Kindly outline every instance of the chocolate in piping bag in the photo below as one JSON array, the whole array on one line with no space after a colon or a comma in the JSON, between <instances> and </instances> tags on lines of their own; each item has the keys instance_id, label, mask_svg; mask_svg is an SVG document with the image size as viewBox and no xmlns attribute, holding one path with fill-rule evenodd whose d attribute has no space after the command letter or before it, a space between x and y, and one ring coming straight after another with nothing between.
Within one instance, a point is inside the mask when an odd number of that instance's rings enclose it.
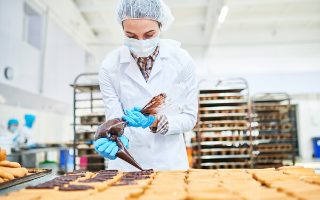
<instances>
[{"instance_id":1,"label":"chocolate in piping bag","mask_svg":"<svg viewBox=\"0 0 320 200\"><path fill-rule=\"evenodd\" d=\"M116 156L132 165L141 170L143 170L141 167L135 160L126 148L124 144L122 142L119 137L124 134L124 129L128 124L129 123L125 121L121 121L118 119L112 119L107 121L100 126L98 128L96 133L95 134L95 141L99 139L104 137L116 142L119 149L116 155ZM149 103L144 107L142 109L140 112L145 115L149 116L150 115L156 115L158 112L158 108L164 105L165 103L165 98L167 97L165 93L162 93L157 96L153 97ZM109 136L110 133L110 138Z\"/></svg>"},{"instance_id":2,"label":"chocolate in piping bag","mask_svg":"<svg viewBox=\"0 0 320 200\"><path fill-rule=\"evenodd\" d=\"M116 156L134 166L140 170L144 170L141 167L135 160L126 148L125 146L120 139L119 136L123 135L124 131L125 126L126 128L127 122L122 122L117 119L111 119L102 124L97 130L95 134L95 141L99 139L104 137L116 142L119 149L117 153L116 152ZM110 138L109 136L110 133Z\"/></svg>"}]
</instances>

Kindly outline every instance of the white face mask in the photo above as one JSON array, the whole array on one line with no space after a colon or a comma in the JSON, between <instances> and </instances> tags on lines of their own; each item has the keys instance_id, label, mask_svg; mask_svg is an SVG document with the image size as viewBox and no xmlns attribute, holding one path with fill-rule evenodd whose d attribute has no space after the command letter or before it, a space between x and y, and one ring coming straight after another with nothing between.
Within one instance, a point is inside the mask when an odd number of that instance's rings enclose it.
<instances>
[{"instance_id":1,"label":"white face mask","mask_svg":"<svg viewBox=\"0 0 320 200\"><path fill-rule=\"evenodd\" d=\"M137 56L140 57L147 57L151 55L159 44L160 38L159 40L160 33L159 31L159 35L157 37L145 40L139 40L127 37L128 36L125 36L124 43L130 50L133 53Z\"/></svg>"}]
</instances>

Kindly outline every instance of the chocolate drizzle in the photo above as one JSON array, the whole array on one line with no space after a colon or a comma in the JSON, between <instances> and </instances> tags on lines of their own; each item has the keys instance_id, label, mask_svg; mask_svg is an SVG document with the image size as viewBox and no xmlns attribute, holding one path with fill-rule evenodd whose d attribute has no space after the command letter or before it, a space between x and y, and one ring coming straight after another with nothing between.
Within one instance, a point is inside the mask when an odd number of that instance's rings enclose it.
<instances>
[{"instance_id":1,"label":"chocolate drizzle","mask_svg":"<svg viewBox=\"0 0 320 200\"><path fill-rule=\"evenodd\" d=\"M112 186L118 186L133 185L137 185L137 182L131 181L121 181L115 184L110 185Z\"/></svg>"},{"instance_id":2,"label":"chocolate drizzle","mask_svg":"<svg viewBox=\"0 0 320 200\"><path fill-rule=\"evenodd\" d=\"M83 190L94 189L94 187L86 185L70 185L67 187L61 187L60 186L59 191L76 191Z\"/></svg>"},{"instance_id":3,"label":"chocolate drizzle","mask_svg":"<svg viewBox=\"0 0 320 200\"><path fill-rule=\"evenodd\" d=\"M157 96L153 97L149 103L144 107L142 109L140 112L145 115L149 116L150 115L155 115L159 112L158 111L157 109L161 106L165 104L165 98L167 97L165 93L162 93Z\"/></svg>"}]
</instances>

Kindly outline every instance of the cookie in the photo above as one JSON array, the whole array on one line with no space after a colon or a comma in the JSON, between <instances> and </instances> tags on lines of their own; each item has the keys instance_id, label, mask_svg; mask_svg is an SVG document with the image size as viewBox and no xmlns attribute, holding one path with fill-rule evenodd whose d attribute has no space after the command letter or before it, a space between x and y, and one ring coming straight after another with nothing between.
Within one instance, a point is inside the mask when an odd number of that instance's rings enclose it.
<instances>
[{"instance_id":1,"label":"cookie","mask_svg":"<svg viewBox=\"0 0 320 200\"><path fill-rule=\"evenodd\" d=\"M305 167L302 166L282 166L284 167L279 167L278 170L282 170L291 169L301 169Z\"/></svg>"},{"instance_id":2,"label":"cookie","mask_svg":"<svg viewBox=\"0 0 320 200\"><path fill-rule=\"evenodd\" d=\"M28 172L29 171L25 168L16 168L4 167L0 167L0 169L11 174L15 177L21 177L25 176Z\"/></svg>"},{"instance_id":3,"label":"cookie","mask_svg":"<svg viewBox=\"0 0 320 200\"><path fill-rule=\"evenodd\" d=\"M0 161L0 166L5 167L17 168L21 168L21 165L20 164L16 162L12 162L5 160L4 161Z\"/></svg>"},{"instance_id":4,"label":"cookie","mask_svg":"<svg viewBox=\"0 0 320 200\"><path fill-rule=\"evenodd\" d=\"M285 169L280 171L289 172L295 172L306 173L310 173L315 174L315 171L313 169L309 168L295 168L291 169Z\"/></svg>"},{"instance_id":5,"label":"cookie","mask_svg":"<svg viewBox=\"0 0 320 200\"><path fill-rule=\"evenodd\" d=\"M6 160L7 153L5 149L0 148L0 161L2 161Z\"/></svg>"},{"instance_id":6,"label":"cookie","mask_svg":"<svg viewBox=\"0 0 320 200\"><path fill-rule=\"evenodd\" d=\"M9 180L15 179L14 178L14 176L12 174L5 171L0 168L0 176L1 178L5 178Z\"/></svg>"}]
</instances>

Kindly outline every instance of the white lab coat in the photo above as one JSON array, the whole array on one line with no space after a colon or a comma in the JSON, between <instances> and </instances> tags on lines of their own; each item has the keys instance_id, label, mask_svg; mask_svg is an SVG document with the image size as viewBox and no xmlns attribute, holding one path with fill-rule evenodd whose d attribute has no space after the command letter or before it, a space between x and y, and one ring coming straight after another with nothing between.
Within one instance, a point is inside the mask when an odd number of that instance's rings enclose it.
<instances>
[{"instance_id":1,"label":"white lab coat","mask_svg":"<svg viewBox=\"0 0 320 200\"><path fill-rule=\"evenodd\" d=\"M196 125L198 108L197 99L197 92L195 78L195 65L190 55L184 50L180 48L180 43L173 40L160 40L159 49L159 53L153 66L148 82L145 81L137 64L131 55L128 47L122 46L109 53L101 65L99 72L100 89L103 97L106 115L106 120L114 118L121 118L124 114L125 110L134 108L134 106L143 107L155 96L163 92L172 86L182 82L186 84L184 110L181 114L172 116L167 115L169 126L168 132L164 135L157 133L152 133L149 128L144 129L131 127L125 129L124 135L129 138L129 151L136 160L144 169L167 170L186 170L189 168L185 144L183 137L183 133L191 130ZM124 171L136 171L137 169L119 158L109 161L108 169L116 169Z\"/></svg>"},{"instance_id":2,"label":"white lab coat","mask_svg":"<svg viewBox=\"0 0 320 200\"><path fill-rule=\"evenodd\" d=\"M22 126L19 132L19 133L23 139L23 140L27 139L27 145L31 145L36 143L35 140L35 135L34 131L30 128L24 125L25 126Z\"/></svg>"}]
</instances>

